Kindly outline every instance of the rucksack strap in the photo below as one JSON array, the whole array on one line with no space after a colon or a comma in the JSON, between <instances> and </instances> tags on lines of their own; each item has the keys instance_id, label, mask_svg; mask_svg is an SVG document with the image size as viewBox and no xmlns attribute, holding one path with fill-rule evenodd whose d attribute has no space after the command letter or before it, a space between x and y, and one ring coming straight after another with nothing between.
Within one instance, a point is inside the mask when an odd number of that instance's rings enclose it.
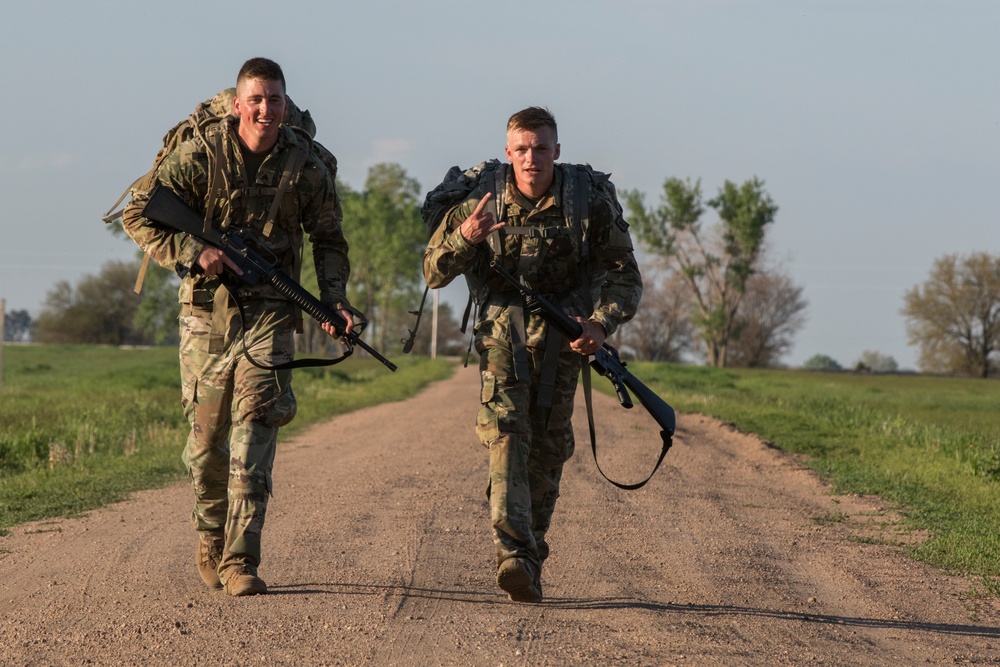
<instances>
[{"instance_id":1,"label":"rucksack strap","mask_svg":"<svg viewBox=\"0 0 1000 667\"><path fill-rule=\"evenodd\" d=\"M563 337L556 331L549 327L546 335L545 346L543 353L538 390L536 400L537 404L543 407L551 407L555 388L555 381L558 374L559 356Z\"/></svg>"},{"instance_id":2,"label":"rucksack strap","mask_svg":"<svg viewBox=\"0 0 1000 667\"><path fill-rule=\"evenodd\" d=\"M213 165L209 175L207 197L204 219L204 229L206 233L210 232L217 199L219 194L222 190L223 172L222 166L223 160L223 132L215 132L212 142L206 142L206 146L211 145L208 156L208 161Z\"/></svg>"},{"instance_id":3,"label":"rucksack strap","mask_svg":"<svg viewBox=\"0 0 1000 667\"><path fill-rule=\"evenodd\" d=\"M299 173L304 165L306 157L306 152L295 145L292 156L286 160L285 167L279 181L263 230L264 238L270 237L285 193L288 189L292 181Z\"/></svg>"},{"instance_id":4,"label":"rucksack strap","mask_svg":"<svg viewBox=\"0 0 1000 667\"><path fill-rule=\"evenodd\" d=\"M504 231L505 235L516 236L523 236L529 238L539 238L546 239L567 236L574 232L565 226L549 227L511 226L505 226Z\"/></svg>"},{"instance_id":5,"label":"rucksack strap","mask_svg":"<svg viewBox=\"0 0 1000 667\"><path fill-rule=\"evenodd\" d=\"M145 276L147 272L150 259L148 252L144 252L140 267L136 277L136 280L134 284L134 294L140 294L144 281Z\"/></svg>"},{"instance_id":6,"label":"rucksack strap","mask_svg":"<svg viewBox=\"0 0 1000 667\"><path fill-rule=\"evenodd\" d=\"M588 273L590 252L588 228L590 223L589 197L590 179L585 169L577 167L576 172L575 203L573 213L575 217L574 226L578 234L578 240L581 254L579 266L580 274L580 288L586 290L587 296L587 305L592 309L593 305L591 292L590 277Z\"/></svg>"},{"instance_id":7,"label":"rucksack strap","mask_svg":"<svg viewBox=\"0 0 1000 667\"><path fill-rule=\"evenodd\" d=\"M522 297L518 294L515 301L509 304L507 308L509 323L510 338L515 380L527 382L530 376L526 345L525 311Z\"/></svg>"}]
</instances>

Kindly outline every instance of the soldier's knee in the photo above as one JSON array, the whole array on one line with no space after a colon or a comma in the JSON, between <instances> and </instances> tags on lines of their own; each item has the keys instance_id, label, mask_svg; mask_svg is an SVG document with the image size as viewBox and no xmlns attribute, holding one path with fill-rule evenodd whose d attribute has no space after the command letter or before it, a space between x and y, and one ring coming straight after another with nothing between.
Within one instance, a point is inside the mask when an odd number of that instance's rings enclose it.
<instances>
[{"instance_id":1,"label":"soldier's knee","mask_svg":"<svg viewBox=\"0 0 1000 667\"><path fill-rule=\"evenodd\" d=\"M239 418L241 423L254 423L271 428L281 427L291 422L297 413L297 402L290 388L288 388L276 397L268 401L250 400L245 401L240 405Z\"/></svg>"}]
</instances>

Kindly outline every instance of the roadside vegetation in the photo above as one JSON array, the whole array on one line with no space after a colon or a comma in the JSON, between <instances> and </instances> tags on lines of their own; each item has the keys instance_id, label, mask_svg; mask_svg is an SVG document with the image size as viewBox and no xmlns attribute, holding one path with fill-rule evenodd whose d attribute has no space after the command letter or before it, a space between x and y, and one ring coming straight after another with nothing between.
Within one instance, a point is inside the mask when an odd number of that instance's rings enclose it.
<instances>
[{"instance_id":1,"label":"roadside vegetation","mask_svg":"<svg viewBox=\"0 0 1000 667\"><path fill-rule=\"evenodd\" d=\"M163 486L186 476L180 457L188 428L181 411L177 351L175 347L134 349L82 345L4 346L4 380L0 398L0 532L25 521L72 515L123 499L133 491ZM295 370L294 386L299 405L297 418L280 432L282 439L332 416L382 402L402 400L432 381L447 377L452 371L448 361L393 355L400 369L392 374L375 360L355 357L332 367Z\"/></svg>"},{"instance_id":2,"label":"roadside vegetation","mask_svg":"<svg viewBox=\"0 0 1000 667\"><path fill-rule=\"evenodd\" d=\"M840 373L695 367L633 361L628 368L679 410L710 415L730 422L741 431L757 434L779 449L805 455L803 463L815 469L839 493L876 495L896 506L908 530L926 535L925 539L899 542L913 557L949 570L982 577L983 586L992 596L1000 593L1000 382L984 379L902 375ZM600 381L602 391L611 385Z\"/></svg>"}]
</instances>

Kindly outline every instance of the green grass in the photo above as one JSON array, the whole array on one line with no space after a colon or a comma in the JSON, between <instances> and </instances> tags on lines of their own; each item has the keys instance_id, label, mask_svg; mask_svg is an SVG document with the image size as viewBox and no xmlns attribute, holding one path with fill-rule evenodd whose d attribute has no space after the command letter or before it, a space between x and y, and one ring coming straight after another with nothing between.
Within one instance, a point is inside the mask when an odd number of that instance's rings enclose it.
<instances>
[{"instance_id":1,"label":"green grass","mask_svg":"<svg viewBox=\"0 0 1000 667\"><path fill-rule=\"evenodd\" d=\"M733 423L740 431L756 433L781 449L807 455L807 461L838 493L875 494L897 505L909 529L926 531L929 537L908 548L913 557L950 570L988 577L1000 577L1000 381L906 375L868 375L790 371L720 369L634 362L628 368L678 410L708 414ZM993 582L992 594L1000 595L1000 586Z\"/></svg>"},{"instance_id":2,"label":"green grass","mask_svg":"<svg viewBox=\"0 0 1000 667\"><path fill-rule=\"evenodd\" d=\"M158 487L185 477L180 456L189 429L181 413L177 348L128 349L94 346L8 346L3 347L4 381L0 396L0 533L21 522L77 514L124 498L133 491ZM372 359L352 358L333 367L295 370L294 386L299 406L296 420L282 430L282 439L316 422L369 405L406 398L431 381L449 376L453 369L447 361L397 355L398 372L392 373Z\"/></svg>"}]
</instances>

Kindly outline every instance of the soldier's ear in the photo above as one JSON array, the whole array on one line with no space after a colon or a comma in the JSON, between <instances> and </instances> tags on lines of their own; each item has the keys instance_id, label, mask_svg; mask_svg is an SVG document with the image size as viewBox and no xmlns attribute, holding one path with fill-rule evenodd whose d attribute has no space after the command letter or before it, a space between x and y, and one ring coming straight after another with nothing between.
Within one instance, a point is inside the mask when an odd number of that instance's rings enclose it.
<instances>
[{"instance_id":1,"label":"soldier's ear","mask_svg":"<svg viewBox=\"0 0 1000 667\"><path fill-rule=\"evenodd\" d=\"M554 153L554 160L558 160L560 156L560 151L561 147L559 143L556 143Z\"/></svg>"}]
</instances>

